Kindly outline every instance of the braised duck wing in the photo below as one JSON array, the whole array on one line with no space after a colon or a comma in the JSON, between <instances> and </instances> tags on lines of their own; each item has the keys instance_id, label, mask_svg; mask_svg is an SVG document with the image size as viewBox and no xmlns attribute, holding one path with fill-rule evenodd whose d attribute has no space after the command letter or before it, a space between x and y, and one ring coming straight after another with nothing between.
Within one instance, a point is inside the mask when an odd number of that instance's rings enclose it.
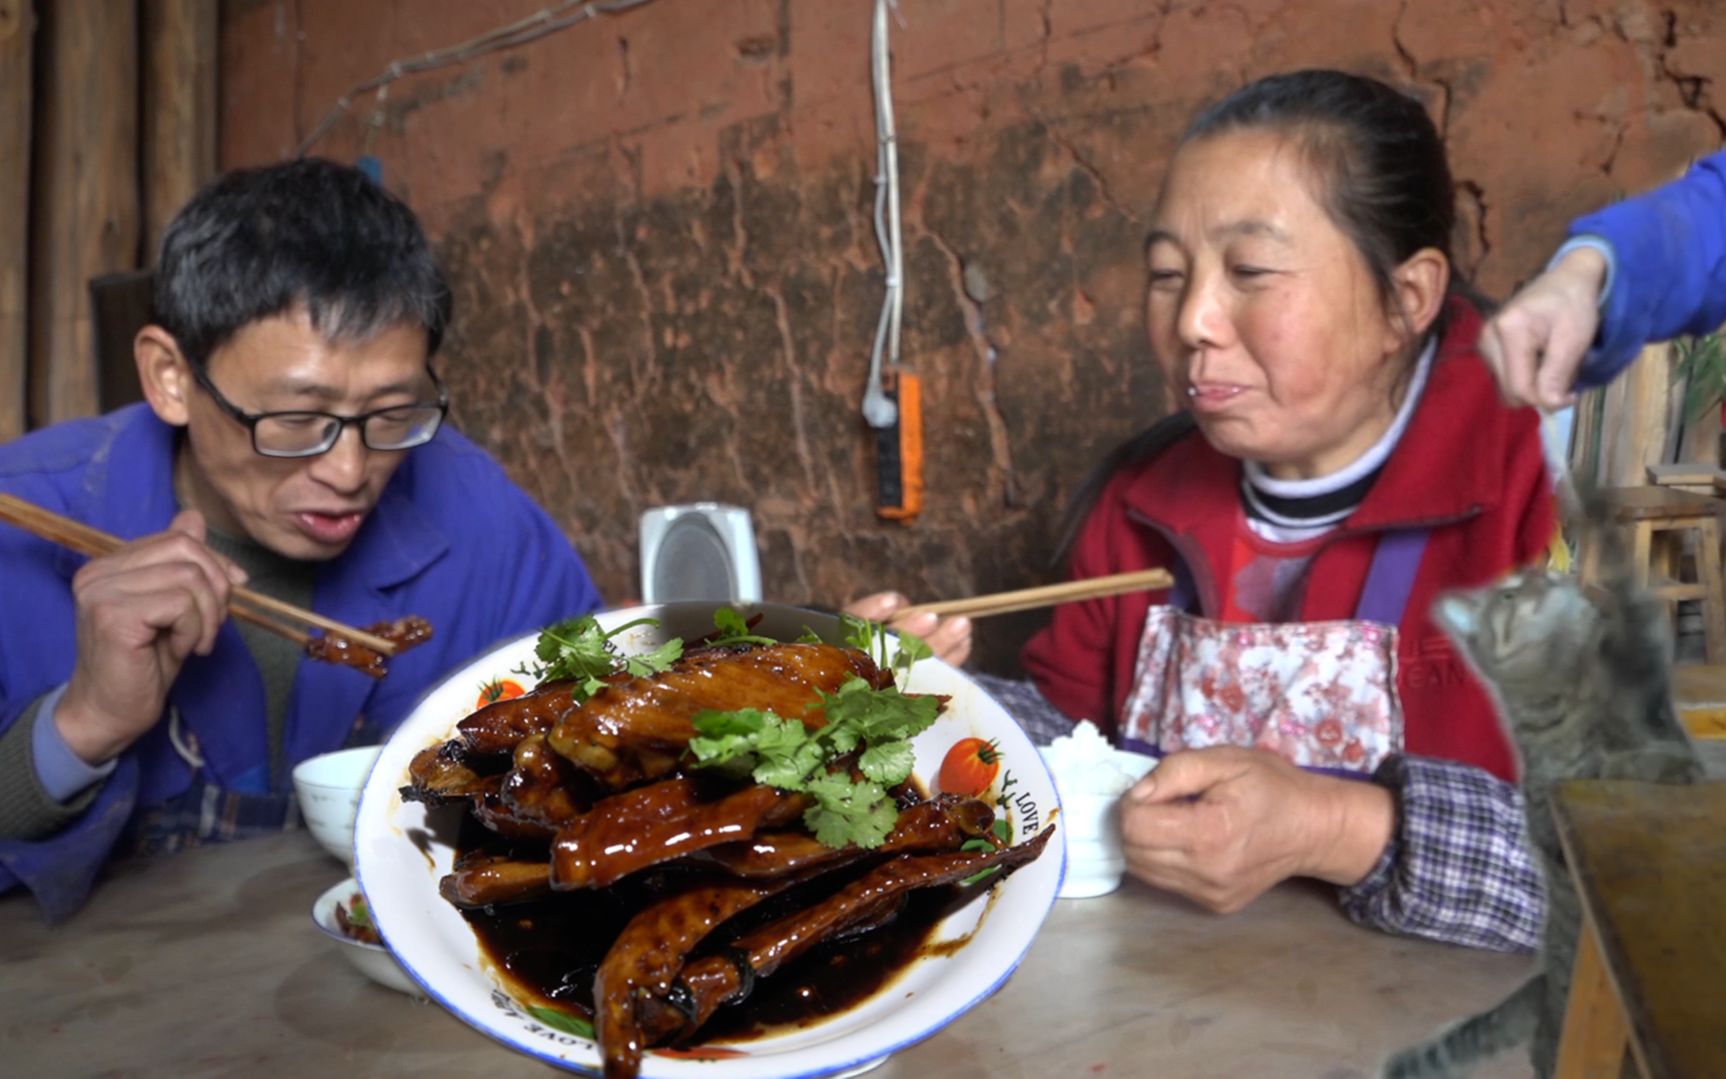
<instances>
[{"instance_id":1,"label":"braised duck wing","mask_svg":"<svg viewBox=\"0 0 1726 1079\"><path fill-rule=\"evenodd\" d=\"M608 797L559 831L552 847L552 887L561 890L606 887L629 874L713 846L750 838L761 828L783 826L799 818L809 804L806 796L754 784L710 800L702 800L698 782L684 776Z\"/></svg>"},{"instance_id":2,"label":"braised duck wing","mask_svg":"<svg viewBox=\"0 0 1726 1079\"><path fill-rule=\"evenodd\" d=\"M551 894L550 867L546 863L514 860L501 856L464 857L440 882L439 891L445 900L462 909L473 909L490 905L515 902L539 898Z\"/></svg>"},{"instance_id":3,"label":"braised duck wing","mask_svg":"<svg viewBox=\"0 0 1726 1079\"><path fill-rule=\"evenodd\" d=\"M942 793L932 801L917 803L901 811L895 826L881 846L871 852L878 855L911 852L949 851L958 849L967 839L988 836L994 817L993 808L979 800ZM728 843L693 855L694 860L713 865L733 875L748 878L770 878L835 861L847 855L848 849L827 847L804 830L761 834L747 842Z\"/></svg>"},{"instance_id":4,"label":"braised duck wing","mask_svg":"<svg viewBox=\"0 0 1726 1079\"><path fill-rule=\"evenodd\" d=\"M859 853L855 848L832 849L802 831L782 831L762 834L749 841L728 841L681 859L692 868L716 869L733 876L762 881L847 862ZM903 810L891 835L871 855L957 850L967 839L988 836L994 810L979 800L945 794ZM455 906L468 909L540 898L552 890L552 868L546 861L496 856L460 861L440 885L441 894ZM539 838L530 825L516 822L516 831L505 831L485 816L483 800L475 800L475 814L496 831L515 838ZM625 861L599 867L607 876L629 866L633 872L639 859L632 855ZM670 861L681 847L693 846L696 826L691 827L689 844L673 843L657 861ZM713 817L724 817L730 810L687 802L692 812L703 808ZM754 795L734 803L739 808L754 804ZM593 873L593 866L584 864L580 872ZM677 793L688 794L687 786Z\"/></svg>"},{"instance_id":5,"label":"braised duck wing","mask_svg":"<svg viewBox=\"0 0 1726 1079\"><path fill-rule=\"evenodd\" d=\"M644 1045L637 1017L637 1004L643 999L666 996L689 951L724 922L792 884L797 878L788 877L770 881L717 881L650 905L627 924L603 959L594 980L594 1012L606 1079L631 1079L638 1074Z\"/></svg>"},{"instance_id":6,"label":"braised duck wing","mask_svg":"<svg viewBox=\"0 0 1726 1079\"><path fill-rule=\"evenodd\" d=\"M460 743L453 740L428 747L416 754L409 767L410 785L400 788L404 800L425 802L434 805L469 799L484 789L484 776L469 763Z\"/></svg>"},{"instance_id":7,"label":"braised duck wing","mask_svg":"<svg viewBox=\"0 0 1726 1079\"><path fill-rule=\"evenodd\" d=\"M494 833L511 840L526 840L548 843L555 835L555 826L522 815L505 797L503 791L509 775L499 774L483 780L481 789L471 798L471 813L475 820Z\"/></svg>"},{"instance_id":8,"label":"braised duck wing","mask_svg":"<svg viewBox=\"0 0 1726 1079\"><path fill-rule=\"evenodd\" d=\"M492 702L461 721L457 726L459 738L468 752L475 756L505 755L513 752L516 745L527 735L548 732L558 719L575 705L576 682L567 680L543 682L532 690L520 696ZM620 672L607 677L608 682L627 681L629 676Z\"/></svg>"},{"instance_id":9,"label":"braised duck wing","mask_svg":"<svg viewBox=\"0 0 1726 1079\"><path fill-rule=\"evenodd\" d=\"M720 1005L744 999L757 979L768 976L821 941L875 918L906 891L954 883L989 868L999 868L1004 876L1037 857L1056 830L1051 826L1029 841L991 851L925 855L904 854L878 866L827 899L741 936L722 954L688 964L672 993L642 1002L640 1022L654 1044L701 1027Z\"/></svg>"},{"instance_id":10,"label":"braised duck wing","mask_svg":"<svg viewBox=\"0 0 1726 1079\"><path fill-rule=\"evenodd\" d=\"M657 675L615 682L560 717L550 731L550 744L578 767L597 777L606 788L617 790L667 775L674 769L695 731L691 720L703 710L761 709L817 727L823 722L817 691L833 692L854 675L879 688L892 679L861 651L826 644L792 643L737 650L719 647L689 652L670 669Z\"/></svg>"},{"instance_id":11,"label":"braised duck wing","mask_svg":"<svg viewBox=\"0 0 1726 1079\"><path fill-rule=\"evenodd\" d=\"M560 754L551 748L546 733L529 734L517 744L513 752L512 766L502 786L502 798L519 819L556 828L572 822L587 812L596 797L602 794Z\"/></svg>"}]
</instances>

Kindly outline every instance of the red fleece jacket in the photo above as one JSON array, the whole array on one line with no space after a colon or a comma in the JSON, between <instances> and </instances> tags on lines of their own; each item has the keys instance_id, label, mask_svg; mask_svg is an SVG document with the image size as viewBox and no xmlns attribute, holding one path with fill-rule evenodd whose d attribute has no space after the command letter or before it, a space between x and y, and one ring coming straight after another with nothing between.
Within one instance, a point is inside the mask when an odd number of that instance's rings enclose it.
<instances>
[{"instance_id":1,"label":"red fleece jacket","mask_svg":"<svg viewBox=\"0 0 1726 1079\"><path fill-rule=\"evenodd\" d=\"M1302 622L1353 618L1379 535L1386 530L1428 528L1429 537L1400 628L1397 683L1405 714L1407 753L1475 764L1506 780L1515 780L1514 755L1485 690L1428 615L1441 591L1484 583L1542 556L1555 532L1555 512L1532 409L1506 409L1475 347L1482 320L1474 308L1457 301L1415 415L1364 501L1324 542L1310 565L1298 608ZM1196 430L1150 459L1126 467L1110 480L1076 538L1070 573L1076 579L1159 566L1183 565L1193 583L1201 614L1215 618L1223 608L1226 565L1239 513L1240 462L1215 451ZM1073 719L1091 719L1112 736L1129 691L1146 611L1168 594L1156 591L1057 606L1051 623L1027 644L1021 660L1045 697Z\"/></svg>"}]
</instances>

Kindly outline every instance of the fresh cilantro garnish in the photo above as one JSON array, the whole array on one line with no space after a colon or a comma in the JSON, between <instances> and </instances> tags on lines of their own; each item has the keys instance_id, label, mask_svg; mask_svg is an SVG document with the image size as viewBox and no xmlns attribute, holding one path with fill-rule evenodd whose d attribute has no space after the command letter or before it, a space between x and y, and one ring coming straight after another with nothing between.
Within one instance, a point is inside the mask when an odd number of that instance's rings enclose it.
<instances>
[{"instance_id":1,"label":"fresh cilantro garnish","mask_svg":"<svg viewBox=\"0 0 1726 1079\"><path fill-rule=\"evenodd\" d=\"M595 1038L595 1031L591 1022L583 1018L571 1015L553 1008L542 1006L528 1006L526 1010L535 1018L548 1027L566 1033L590 1039Z\"/></svg>"},{"instance_id":2,"label":"fresh cilantro garnish","mask_svg":"<svg viewBox=\"0 0 1726 1079\"><path fill-rule=\"evenodd\" d=\"M938 697L906 695L894 686L876 690L861 678L851 677L834 692L818 691L826 723L815 730L766 710L748 709L730 712L704 711L692 718L697 733L688 745L695 764L786 790L807 793L814 803L803 818L821 843L835 848L853 845L870 849L880 845L896 823L898 809L887 790L909 778L915 763L910 740L934 723L940 708ZM885 658L887 636L875 625L848 618L849 643ZM904 638L894 665L908 668L928 647L918 639ZM832 770L853 753L862 779L853 779L848 769Z\"/></svg>"},{"instance_id":3,"label":"fresh cilantro garnish","mask_svg":"<svg viewBox=\"0 0 1726 1079\"><path fill-rule=\"evenodd\" d=\"M999 846L981 838L974 838L961 844L960 852L985 852L999 849ZM993 822L992 831L1001 846L1007 845L1010 841L1011 831L1010 826L1005 818L998 818ZM998 872L998 867L988 867L963 879L958 883L962 887L967 887Z\"/></svg>"},{"instance_id":4,"label":"fresh cilantro garnish","mask_svg":"<svg viewBox=\"0 0 1726 1079\"><path fill-rule=\"evenodd\" d=\"M915 662L933 655L933 650L927 643L915 635L896 631L898 642L897 650L889 659L889 645L894 634L878 623L842 613L840 617L846 643L868 655L881 668L892 668L902 680Z\"/></svg>"},{"instance_id":5,"label":"fresh cilantro garnish","mask_svg":"<svg viewBox=\"0 0 1726 1079\"><path fill-rule=\"evenodd\" d=\"M804 813L804 821L823 845L839 849L850 843L866 848L878 847L895 825L898 814L896 805L880 784L867 781L858 782L841 773L823 773L810 782L807 789L816 803Z\"/></svg>"},{"instance_id":6,"label":"fresh cilantro garnish","mask_svg":"<svg viewBox=\"0 0 1726 1079\"><path fill-rule=\"evenodd\" d=\"M775 639L750 633L746 620L736 611L728 607L716 609L713 618L718 632L706 642L710 646L727 646L740 644L771 645L778 643Z\"/></svg>"},{"instance_id":7,"label":"fresh cilantro garnish","mask_svg":"<svg viewBox=\"0 0 1726 1079\"><path fill-rule=\"evenodd\" d=\"M608 632L589 614L557 623L543 630L536 644L537 664L524 664L515 671L539 681L575 681L574 696L577 703L590 697L604 687L609 676L619 672L641 677L663 672L671 667L682 655L682 640L674 637L649 653L626 656L620 653L613 639L628 630L641 625L658 625L654 619L637 619Z\"/></svg>"}]
</instances>

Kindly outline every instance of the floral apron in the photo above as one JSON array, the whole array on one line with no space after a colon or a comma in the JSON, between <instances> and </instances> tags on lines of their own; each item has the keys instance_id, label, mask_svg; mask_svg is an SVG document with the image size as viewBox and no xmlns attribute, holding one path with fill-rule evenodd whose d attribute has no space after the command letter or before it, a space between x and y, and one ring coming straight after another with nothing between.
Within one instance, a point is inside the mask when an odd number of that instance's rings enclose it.
<instances>
[{"instance_id":1,"label":"floral apron","mask_svg":"<svg viewBox=\"0 0 1726 1079\"><path fill-rule=\"evenodd\" d=\"M1429 534L1424 529L1386 533L1378 541L1354 620L1273 624L1223 623L1188 614L1192 589L1184 575L1178 575L1167 605L1149 609L1141 636L1132 690L1123 709L1122 736L1126 748L1156 756L1182 749L1221 745L1263 748L1305 767L1364 775L1404 745L1403 714L1396 688L1398 631Z\"/></svg>"}]
</instances>

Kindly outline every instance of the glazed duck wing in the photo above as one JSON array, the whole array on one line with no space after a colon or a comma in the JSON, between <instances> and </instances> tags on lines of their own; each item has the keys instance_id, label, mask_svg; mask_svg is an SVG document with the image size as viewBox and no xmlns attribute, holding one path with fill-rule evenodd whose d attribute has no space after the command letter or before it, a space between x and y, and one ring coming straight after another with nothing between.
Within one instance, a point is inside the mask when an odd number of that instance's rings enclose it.
<instances>
[{"instance_id":1,"label":"glazed duck wing","mask_svg":"<svg viewBox=\"0 0 1726 1079\"><path fill-rule=\"evenodd\" d=\"M663 997L668 992L689 951L721 924L794 883L796 878L788 877L770 881L724 881L703 885L646 908L627 924L603 959L594 980L594 1012L606 1079L631 1079L638 1074L644 1045L637 1015L638 1004L645 999Z\"/></svg>"},{"instance_id":2,"label":"glazed duck wing","mask_svg":"<svg viewBox=\"0 0 1726 1079\"><path fill-rule=\"evenodd\" d=\"M458 737L468 754L475 756L492 756L512 753L516 745L528 735L548 732L558 719L573 707L576 682L565 680L542 683L522 696L496 701L471 714L457 725ZM626 675L614 674L607 681L622 681L628 679Z\"/></svg>"},{"instance_id":3,"label":"glazed duck wing","mask_svg":"<svg viewBox=\"0 0 1726 1079\"><path fill-rule=\"evenodd\" d=\"M502 799L516 818L555 829L579 819L603 793L565 758L550 747L546 733L536 733L524 737L514 748L511 768L501 788Z\"/></svg>"},{"instance_id":4,"label":"glazed duck wing","mask_svg":"<svg viewBox=\"0 0 1726 1079\"><path fill-rule=\"evenodd\" d=\"M551 894L550 871L548 864L514 860L501 856L464 857L440 882L439 891L445 900L462 909L474 909L493 904L510 903L539 898Z\"/></svg>"},{"instance_id":5,"label":"glazed duck wing","mask_svg":"<svg viewBox=\"0 0 1726 1079\"><path fill-rule=\"evenodd\" d=\"M942 793L933 800L912 805L902 810L892 831L873 855L956 850L968 839L988 836L995 815L991 806L981 801ZM842 859L850 849L827 847L805 831L789 831L762 834L747 842L728 843L693 855L694 860L710 864L735 876L755 879L776 877Z\"/></svg>"},{"instance_id":6,"label":"glazed duck wing","mask_svg":"<svg viewBox=\"0 0 1726 1079\"><path fill-rule=\"evenodd\" d=\"M1055 831L1051 826L1029 841L992 851L926 855L905 854L878 866L827 899L750 932L734 941L725 954L697 960L684 970L671 994L643 999L637 1015L645 1035L653 1044L702 1026L720 1005L745 998L757 978L766 977L819 942L879 916L908 891L954 883L991 867L1009 873L1039 856Z\"/></svg>"},{"instance_id":7,"label":"glazed duck wing","mask_svg":"<svg viewBox=\"0 0 1726 1079\"><path fill-rule=\"evenodd\" d=\"M793 643L738 650L714 647L688 653L665 673L613 683L559 718L549 732L551 746L610 790L619 790L671 773L694 733L692 718L703 710L763 709L818 727L823 721L817 691L833 692L854 675L879 688L891 683L891 676L858 650L825 644Z\"/></svg>"},{"instance_id":8,"label":"glazed duck wing","mask_svg":"<svg viewBox=\"0 0 1726 1079\"><path fill-rule=\"evenodd\" d=\"M628 874L714 846L749 838L762 828L783 826L799 818L809 804L806 796L759 785L748 786L711 800L703 800L697 780L679 777L611 796L597 803L592 810L559 830L552 847L551 883L558 890L607 887Z\"/></svg>"},{"instance_id":9,"label":"glazed duck wing","mask_svg":"<svg viewBox=\"0 0 1726 1079\"><path fill-rule=\"evenodd\" d=\"M457 723L457 737L421 751L414 759L409 770L411 786L402 788L404 798L437 804L476 796L482 792L482 778L510 766L515 749L528 736L547 732L559 716L573 707L573 682L562 681L543 684L524 696L492 702Z\"/></svg>"},{"instance_id":10,"label":"glazed duck wing","mask_svg":"<svg viewBox=\"0 0 1726 1079\"><path fill-rule=\"evenodd\" d=\"M404 800L420 801L435 805L471 798L485 790L485 777L467 759L459 742L452 740L422 749L413 759L409 768L410 785L400 788Z\"/></svg>"},{"instance_id":11,"label":"glazed duck wing","mask_svg":"<svg viewBox=\"0 0 1726 1079\"><path fill-rule=\"evenodd\" d=\"M774 879L848 861L859 853L853 848L834 849L821 844L805 832L785 831L758 835L754 840L729 842L692 854L683 861L693 867L717 869L735 877L758 880ZM882 845L869 853L873 855L956 850L968 839L987 836L993 820L993 808L978 800L942 794L932 801L919 803L901 811L898 822ZM439 886L444 897L462 910L543 897L551 891L552 870L548 862L498 857L459 862ZM605 873L616 872L620 865L606 865Z\"/></svg>"}]
</instances>

